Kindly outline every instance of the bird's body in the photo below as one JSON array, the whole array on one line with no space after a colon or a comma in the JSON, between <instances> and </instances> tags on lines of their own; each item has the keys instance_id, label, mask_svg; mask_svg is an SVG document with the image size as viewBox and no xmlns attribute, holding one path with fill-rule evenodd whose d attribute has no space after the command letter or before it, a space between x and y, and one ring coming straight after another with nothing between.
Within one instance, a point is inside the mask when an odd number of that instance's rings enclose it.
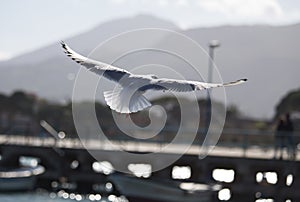
<instances>
[{"instance_id":1,"label":"bird's body","mask_svg":"<svg viewBox=\"0 0 300 202\"><path fill-rule=\"evenodd\" d=\"M248 79L242 79L232 82L222 84L220 83L208 83L196 81L178 80L174 79L162 78L158 78L158 76L151 74L145 75L141 75L133 74L126 70L108 64L93 60L87 58L77 53L70 48L63 42L60 42L65 52L71 59L85 67L90 71L102 76L108 79L118 83L118 85L111 91L104 91L104 97L106 102L111 109L116 111L120 113L132 113L140 111L151 106L151 103L143 95L146 91L151 90L158 90L169 91L186 92L206 89L225 86L230 86L239 84L244 82Z\"/></svg>"}]
</instances>

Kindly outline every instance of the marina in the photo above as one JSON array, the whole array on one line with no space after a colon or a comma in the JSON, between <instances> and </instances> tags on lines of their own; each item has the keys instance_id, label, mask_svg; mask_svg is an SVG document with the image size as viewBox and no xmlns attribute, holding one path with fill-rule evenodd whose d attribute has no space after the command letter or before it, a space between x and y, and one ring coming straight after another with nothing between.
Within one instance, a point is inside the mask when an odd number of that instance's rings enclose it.
<instances>
[{"instance_id":1,"label":"marina","mask_svg":"<svg viewBox=\"0 0 300 202\"><path fill-rule=\"evenodd\" d=\"M193 186L187 185L191 191L180 188L179 183L194 183L194 187L205 183L211 191L213 186L221 186L216 190L210 193L210 201L219 201L218 193L222 190L230 190L230 201L255 201L261 198L280 200L284 200L287 196L295 201L299 200L300 194L296 191L299 184L299 154L295 160L287 159L286 155L283 160L273 158L274 151L272 147L267 148L250 145L246 148L240 147L216 146L204 159L199 159L200 146L192 145L189 150L169 166L158 171L152 172L156 167L160 167L162 162L172 160L177 152L181 152L182 145L173 145L167 150L162 150L165 144L149 142L106 141L86 140L83 144L82 140L65 138L60 140L51 137L47 138L1 135L0 139L1 145L1 166L20 167L20 158L28 157L37 159L38 164L44 167L45 171L36 176L36 187L58 192L63 190L69 193L95 194L100 193L104 196L115 195L132 197L130 201L140 201L142 196L150 201L154 199L149 196L156 187L161 187L161 196L157 195L156 201L173 201L165 198L176 193L191 193L191 197L199 195L198 191L193 190ZM152 161L148 159L127 159L123 151L144 154L148 152L155 152L157 158ZM232 179L222 179L227 172L232 172ZM120 169L126 170L127 174L116 172ZM221 170L223 174L216 176L216 172ZM268 179L268 175L273 175L273 179ZM136 172L136 166L142 170ZM166 183L160 183L163 178ZM287 178L291 181L287 185ZM188 173L182 176L177 174ZM135 191L130 191L132 187ZM137 187L142 189L137 191Z\"/></svg>"}]
</instances>

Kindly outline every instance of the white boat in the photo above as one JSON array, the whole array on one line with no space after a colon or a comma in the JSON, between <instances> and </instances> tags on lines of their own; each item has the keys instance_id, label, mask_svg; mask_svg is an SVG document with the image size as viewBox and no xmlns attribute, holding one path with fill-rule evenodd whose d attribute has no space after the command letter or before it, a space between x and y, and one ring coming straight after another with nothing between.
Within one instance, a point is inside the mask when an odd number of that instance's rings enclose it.
<instances>
[{"instance_id":1,"label":"white boat","mask_svg":"<svg viewBox=\"0 0 300 202\"><path fill-rule=\"evenodd\" d=\"M39 166L34 167L30 167L12 168L11 169L3 168L0 169L0 191L3 192L15 191L32 190L35 188L36 180L36 176L42 174L45 170L43 166L37 165Z\"/></svg>"}]
</instances>

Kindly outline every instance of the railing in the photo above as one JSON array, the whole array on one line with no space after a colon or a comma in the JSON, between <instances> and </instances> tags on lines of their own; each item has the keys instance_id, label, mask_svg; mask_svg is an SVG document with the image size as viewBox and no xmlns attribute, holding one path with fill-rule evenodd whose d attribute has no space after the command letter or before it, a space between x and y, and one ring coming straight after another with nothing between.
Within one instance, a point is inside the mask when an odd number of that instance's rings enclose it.
<instances>
[{"instance_id":1,"label":"railing","mask_svg":"<svg viewBox=\"0 0 300 202\"><path fill-rule=\"evenodd\" d=\"M0 135L0 144L10 144L23 145L40 146L58 148L77 148L79 149L89 147L94 149L115 150L124 149L140 151L160 151L162 147L169 144L174 136L174 131L170 130L165 130L155 137L148 139L138 139L125 136L120 136L116 135L112 138L99 135L87 139L83 138L80 139L76 138L65 138L61 139L52 136L44 137L12 135ZM293 150L296 154L298 151L300 139L300 132L296 131L292 135L285 133L275 136L273 131L248 130L232 129L224 129L219 139L215 148L215 154L218 155L218 154L222 155L222 151L226 151L227 156L231 153L243 157L252 157L256 151L258 158L261 154L265 153L264 157L271 158L274 156L275 148L282 150L285 148ZM205 136L205 134L200 130L192 144L190 153L197 154L203 143ZM181 142L177 142L174 148L186 144L184 137L183 137ZM150 133L151 131L143 130L134 132L138 134L147 132ZM185 135L189 135L191 131L185 131ZM110 147L112 142L115 147Z\"/></svg>"}]
</instances>

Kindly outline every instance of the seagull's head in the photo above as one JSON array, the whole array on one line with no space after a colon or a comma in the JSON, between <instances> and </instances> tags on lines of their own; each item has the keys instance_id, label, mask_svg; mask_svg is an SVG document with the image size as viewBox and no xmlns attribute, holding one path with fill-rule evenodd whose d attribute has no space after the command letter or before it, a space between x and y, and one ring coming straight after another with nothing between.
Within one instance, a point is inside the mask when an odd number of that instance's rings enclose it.
<instances>
[{"instance_id":1,"label":"seagull's head","mask_svg":"<svg viewBox=\"0 0 300 202\"><path fill-rule=\"evenodd\" d=\"M158 76L153 74L148 75L153 79L158 79Z\"/></svg>"}]
</instances>

